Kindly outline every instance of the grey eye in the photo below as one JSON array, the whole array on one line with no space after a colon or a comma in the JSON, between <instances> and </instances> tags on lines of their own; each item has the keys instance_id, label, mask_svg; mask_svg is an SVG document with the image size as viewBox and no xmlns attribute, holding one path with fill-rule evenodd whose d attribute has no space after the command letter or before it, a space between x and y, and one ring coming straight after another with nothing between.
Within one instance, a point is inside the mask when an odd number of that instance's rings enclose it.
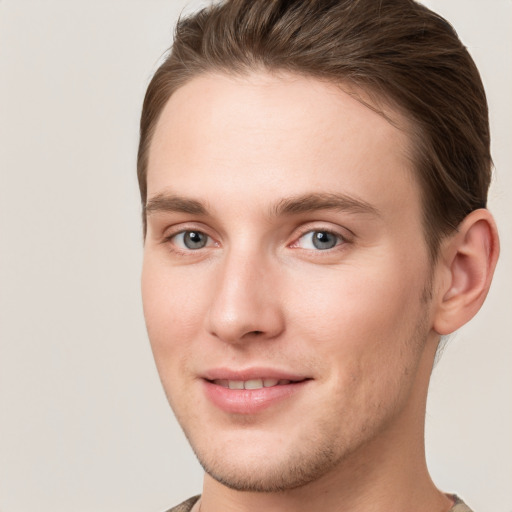
<instances>
[{"instance_id":1,"label":"grey eye","mask_svg":"<svg viewBox=\"0 0 512 512\"><path fill-rule=\"evenodd\" d=\"M338 241L336 236L333 233L318 231L313 232L312 241L314 247L321 250L324 249L329 249L335 247Z\"/></svg>"},{"instance_id":2,"label":"grey eye","mask_svg":"<svg viewBox=\"0 0 512 512\"><path fill-rule=\"evenodd\" d=\"M299 246L306 249L326 250L331 249L338 245L342 240L341 236L335 234L327 231L310 231L301 236L299 240Z\"/></svg>"},{"instance_id":3,"label":"grey eye","mask_svg":"<svg viewBox=\"0 0 512 512\"><path fill-rule=\"evenodd\" d=\"M209 237L205 234L201 232L197 231L185 231L176 235L175 240L177 244L187 249L191 250L195 250L203 248L207 245Z\"/></svg>"}]
</instances>

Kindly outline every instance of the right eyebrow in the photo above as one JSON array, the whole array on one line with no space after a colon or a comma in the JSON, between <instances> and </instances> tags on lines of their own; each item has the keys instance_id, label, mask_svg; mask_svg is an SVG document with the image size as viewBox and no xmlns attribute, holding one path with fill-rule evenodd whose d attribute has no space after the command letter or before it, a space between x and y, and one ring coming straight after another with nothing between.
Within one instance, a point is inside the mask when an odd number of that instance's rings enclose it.
<instances>
[{"instance_id":1,"label":"right eyebrow","mask_svg":"<svg viewBox=\"0 0 512 512\"><path fill-rule=\"evenodd\" d=\"M160 212L170 212L185 213L204 216L208 215L208 211L204 204L196 200L170 194L158 194L148 200L144 208L144 214L149 215Z\"/></svg>"}]
</instances>

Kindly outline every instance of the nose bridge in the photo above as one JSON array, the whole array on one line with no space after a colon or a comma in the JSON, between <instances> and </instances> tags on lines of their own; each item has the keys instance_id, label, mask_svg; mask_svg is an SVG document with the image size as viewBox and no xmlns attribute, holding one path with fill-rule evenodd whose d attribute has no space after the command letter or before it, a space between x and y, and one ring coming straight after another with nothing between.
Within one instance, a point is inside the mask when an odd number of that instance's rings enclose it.
<instances>
[{"instance_id":1,"label":"nose bridge","mask_svg":"<svg viewBox=\"0 0 512 512\"><path fill-rule=\"evenodd\" d=\"M223 340L232 343L242 342L250 335L269 338L275 337L283 328L283 319L277 294L272 292L272 283L275 278L275 273L271 259L256 248L249 245L244 248L233 248L228 250L217 270L208 318L208 329L210 333Z\"/></svg>"}]
</instances>

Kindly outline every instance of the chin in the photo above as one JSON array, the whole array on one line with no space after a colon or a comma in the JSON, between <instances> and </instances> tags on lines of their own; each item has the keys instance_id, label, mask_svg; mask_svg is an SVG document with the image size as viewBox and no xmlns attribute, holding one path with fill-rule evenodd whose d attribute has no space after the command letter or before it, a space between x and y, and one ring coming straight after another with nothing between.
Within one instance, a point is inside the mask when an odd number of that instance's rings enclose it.
<instances>
[{"instance_id":1,"label":"chin","mask_svg":"<svg viewBox=\"0 0 512 512\"><path fill-rule=\"evenodd\" d=\"M227 487L238 491L268 493L277 493L301 487L319 479L335 466L333 453L320 453L306 460L299 452L293 457L288 457L283 460L252 460L240 461L236 464L231 461L221 460L214 461L198 459L206 473L214 479Z\"/></svg>"},{"instance_id":2,"label":"chin","mask_svg":"<svg viewBox=\"0 0 512 512\"><path fill-rule=\"evenodd\" d=\"M202 467L209 476L227 487L238 491L268 493L281 492L301 487L319 479L332 470L343 458L343 450L335 450L332 443L319 443L319 438L315 436L297 438L291 434L286 441L280 435L278 439L266 439L261 434L256 436L246 435L235 435L228 441L222 442L218 439L216 445L211 437L207 443L194 443L192 438L191 445ZM333 437L329 436L324 441Z\"/></svg>"}]
</instances>

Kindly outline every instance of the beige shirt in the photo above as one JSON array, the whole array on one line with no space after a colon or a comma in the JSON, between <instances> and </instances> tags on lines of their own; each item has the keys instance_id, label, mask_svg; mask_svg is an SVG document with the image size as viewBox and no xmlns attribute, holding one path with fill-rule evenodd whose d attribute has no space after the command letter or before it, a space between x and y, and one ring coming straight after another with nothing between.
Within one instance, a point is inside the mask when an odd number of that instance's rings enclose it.
<instances>
[{"instance_id":1,"label":"beige shirt","mask_svg":"<svg viewBox=\"0 0 512 512\"><path fill-rule=\"evenodd\" d=\"M199 501L200 496L196 496L189 499L177 506L167 511L168 512L193 512L193 507ZM454 505L450 511L451 512L472 512L470 508L459 498L455 495L450 495L450 498L454 500Z\"/></svg>"}]
</instances>

